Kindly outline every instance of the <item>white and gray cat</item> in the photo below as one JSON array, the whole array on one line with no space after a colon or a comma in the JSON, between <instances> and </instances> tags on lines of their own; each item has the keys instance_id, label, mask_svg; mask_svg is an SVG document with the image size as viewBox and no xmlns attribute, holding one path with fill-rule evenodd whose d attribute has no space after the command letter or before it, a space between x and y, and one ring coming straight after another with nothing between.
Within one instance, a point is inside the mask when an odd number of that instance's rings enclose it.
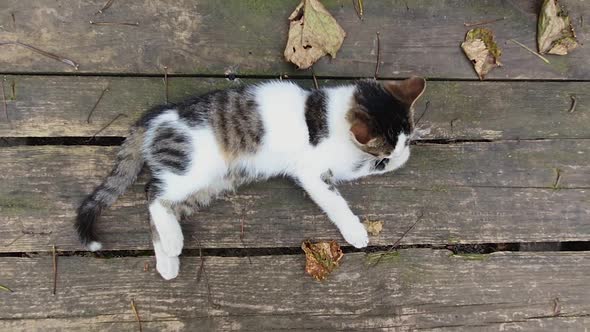
<instances>
[{"instance_id":1,"label":"white and gray cat","mask_svg":"<svg viewBox=\"0 0 590 332\"><path fill-rule=\"evenodd\" d=\"M117 156L116 164L110 175L82 203L78 210L76 226L81 241L91 251L102 249L93 227L102 209L111 205L133 183L145 165L152 178L148 184L149 212L158 271L164 279L176 278L179 270L179 256L183 247L183 237L179 220L225 191L232 190L242 184L278 176L286 176L295 180L338 228L346 241L358 249L368 245L368 236L364 227L334 186L339 182L391 171L402 166L410 156L409 142L413 129L413 105L424 91L425 79L413 77L403 81L360 81L353 84L309 91L289 82L271 82L250 86L212 92L175 105L160 106L149 111L135 124Z\"/></svg>"}]
</instances>

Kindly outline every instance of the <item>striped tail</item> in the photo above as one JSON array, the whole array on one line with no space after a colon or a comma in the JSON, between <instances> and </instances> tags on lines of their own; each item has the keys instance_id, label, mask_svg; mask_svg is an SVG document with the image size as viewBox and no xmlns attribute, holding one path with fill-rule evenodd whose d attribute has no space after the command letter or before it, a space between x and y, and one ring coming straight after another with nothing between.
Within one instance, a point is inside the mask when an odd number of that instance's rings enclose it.
<instances>
[{"instance_id":1,"label":"striped tail","mask_svg":"<svg viewBox=\"0 0 590 332\"><path fill-rule=\"evenodd\" d=\"M128 187L134 183L144 164L144 160L142 156L142 147L144 135L144 129L140 127L132 128L129 136L122 145L120 150L117 155L115 166L109 176L82 202L77 211L77 217L75 225L80 241L85 247L91 251L96 251L101 249L102 245L98 240L94 226L103 209L112 205L120 195L124 193Z\"/></svg>"}]
</instances>

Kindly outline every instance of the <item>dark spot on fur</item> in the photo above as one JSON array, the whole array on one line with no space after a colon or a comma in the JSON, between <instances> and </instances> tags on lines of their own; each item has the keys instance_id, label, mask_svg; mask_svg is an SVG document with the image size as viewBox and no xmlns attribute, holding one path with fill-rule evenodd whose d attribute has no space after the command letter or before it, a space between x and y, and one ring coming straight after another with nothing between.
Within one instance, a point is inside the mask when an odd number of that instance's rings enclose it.
<instances>
[{"instance_id":1,"label":"dark spot on fur","mask_svg":"<svg viewBox=\"0 0 590 332\"><path fill-rule=\"evenodd\" d=\"M320 143L322 139L328 136L327 104L327 98L323 90L314 90L308 97L305 104L305 118L309 134L309 142L314 146Z\"/></svg>"}]
</instances>

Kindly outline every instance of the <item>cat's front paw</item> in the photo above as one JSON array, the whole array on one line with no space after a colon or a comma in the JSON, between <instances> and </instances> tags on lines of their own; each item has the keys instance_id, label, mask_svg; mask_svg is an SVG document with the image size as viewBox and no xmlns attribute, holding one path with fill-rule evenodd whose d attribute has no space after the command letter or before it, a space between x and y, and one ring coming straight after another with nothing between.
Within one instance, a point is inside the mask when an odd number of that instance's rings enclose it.
<instances>
[{"instance_id":1,"label":"cat's front paw","mask_svg":"<svg viewBox=\"0 0 590 332\"><path fill-rule=\"evenodd\" d=\"M369 241L368 234L365 228L358 218L356 216L354 221L347 223L340 228L341 233L345 240L350 244L357 248L363 248L367 246Z\"/></svg>"}]
</instances>

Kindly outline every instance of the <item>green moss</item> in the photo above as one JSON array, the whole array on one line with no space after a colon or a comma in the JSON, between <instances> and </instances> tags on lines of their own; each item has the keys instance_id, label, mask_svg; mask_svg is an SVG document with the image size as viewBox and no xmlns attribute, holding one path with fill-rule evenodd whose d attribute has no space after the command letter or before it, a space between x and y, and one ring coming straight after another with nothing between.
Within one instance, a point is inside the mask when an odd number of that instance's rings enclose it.
<instances>
[{"instance_id":1,"label":"green moss","mask_svg":"<svg viewBox=\"0 0 590 332\"><path fill-rule=\"evenodd\" d=\"M366 262L369 266L370 265L385 263L393 263L398 262L400 257L400 253L397 251L393 251L389 252L373 253L366 255Z\"/></svg>"},{"instance_id":2,"label":"green moss","mask_svg":"<svg viewBox=\"0 0 590 332\"><path fill-rule=\"evenodd\" d=\"M22 214L27 211L36 210L43 210L47 207L43 203L43 199L32 197L24 197L16 195L8 195L4 196L0 196L0 211L4 214Z\"/></svg>"},{"instance_id":3,"label":"green moss","mask_svg":"<svg viewBox=\"0 0 590 332\"><path fill-rule=\"evenodd\" d=\"M484 261L488 259L489 258L489 254L453 254L452 257L457 257L461 258L465 260L476 261Z\"/></svg>"},{"instance_id":4,"label":"green moss","mask_svg":"<svg viewBox=\"0 0 590 332\"><path fill-rule=\"evenodd\" d=\"M449 237L447 241L450 244L456 244L460 243L460 239L459 238Z\"/></svg>"},{"instance_id":5,"label":"green moss","mask_svg":"<svg viewBox=\"0 0 590 332\"><path fill-rule=\"evenodd\" d=\"M434 185L431 187L431 191L436 192L441 192L448 193L449 191L448 187L444 185Z\"/></svg>"},{"instance_id":6,"label":"green moss","mask_svg":"<svg viewBox=\"0 0 590 332\"><path fill-rule=\"evenodd\" d=\"M470 41L478 39L482 40L489 51L495 58L497 61L502 54L502 52L495 42L493 33L491 30L484 28L476 28L471 30L467 34L466 40Z\"/></svg>"}]
</instances>

